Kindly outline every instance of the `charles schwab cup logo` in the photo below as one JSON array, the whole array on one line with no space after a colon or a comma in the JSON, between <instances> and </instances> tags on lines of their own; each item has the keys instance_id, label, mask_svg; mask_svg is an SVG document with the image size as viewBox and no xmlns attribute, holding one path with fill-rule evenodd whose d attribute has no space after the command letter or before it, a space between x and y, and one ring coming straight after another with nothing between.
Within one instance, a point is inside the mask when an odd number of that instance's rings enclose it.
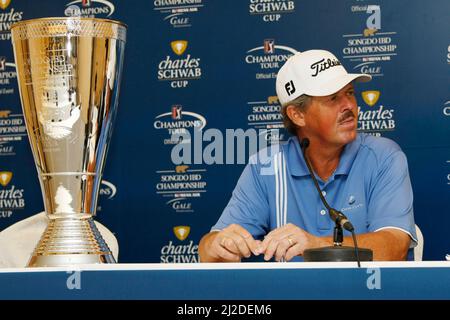
<instances>
[{"instance_id":1,"label":"charles schwab cup logo","mask_svg":"<svg viewBox=\"0 0 450 320\"><path fill-rule=\"evenodd\" d=\"M12 0L0 0L0 41L2 40L11 41L11 35L10 30L13 23L21 21L23 18L23 11L18 11L14 8L10 6Z\"/></svg>"},{"instance_id":2,"label":"charles schwab cup logo","mask_svg":"<svg viewBox=\"0 0 450 320\"><path fill-rule=\"evenodd\" d=\"M397 55L397 43L396 38L397 32L393 31L382 31L381 8L379 5L354 5L350 8L352 13L359 16L360 21L364 21L365 24L363 28L354 31L348 34L344 34L343 37L345 44L342 51L344 59L348 59L353 65L354 72L370 74L373 76L383 76L382 67L383 63L390 61Z\"/></svg>"},{"instance_id":3,"label":"charles schwab cup logo","mask_svg":"<svg viewBox=\"0 0 450 320\"><path fill-rule=\"evenodd\" d=\"M0 174L0 218L7 218L11 217L14 211L22 209L25 207L24 193L24 189L17 188L14 184L11 183L13 177L13 173L9 171L1 171Z\"/></svg>"},{"instance_id":4,"label":"charles schwab cup logo","mask_svg":"<svg viewBox=\"0 0 450 320\"><path fill-rule=\"evenodd\" d=\"M261 16L264 22L276 22L280 20L284 15L295 12L295 1L291 0L249 0L249 13L252 15L257 15Z\"/></svg>"},{"instance_id":5,"label":"charles schwab cup logo","mask_svg":"<svg viewBox=\"0 0 450 320\"><path fill-rule=\"evenodd\" d=\"M66 4L66 8L64 14L69 17L110 17L114 13L115 9L114 5L110 1L104 0L76 0L70 2Z\"/></svg>"},{"instance_id":6,"label":"charles schwab cup logo","mask_svg":"<svg viewBox=\"0 0 450 320\"><path fill-rule=\"evenodd\" d=\"M368 90L361 93L363 100L368 106L363 108L358 106L358 131L363 132L369 133L373 135L380 136L382 132L392 131L396 129L395 128L394 109L388 108L381 104L379 104L377 108L376 106L382 92L375 90Z\"/></svg>"},{"instance_id":7,"label":"charles schwab cup logo","mask_svg":"<svg viewBox=\"0 0 450 320\"><path fill-rule=\"evenodd\" d=\"M273 39L265 39L262 46L255 47L247 51L245 58L245 61L247 64L256 66L257 70L256 75L256 79L275 79L279 68L281 67L288 58L297 52L296 50L287 46L281 45L276 45L275 40Z\"/></svg>"},{"instance_id":8,"label":"charles schwab cup logo","mask_svg":"<svg viewBox=\"0 0 450 320\"><path fill-rule=\"evenodd\" d=\"M10 62L7 61L6 57L0 56L0 95L7 95L14 94L14 88L16 85L16 77L17 79L16 67L14 63Z\"/></svg>"},{"instance_id":9,"label":"charles schwab cup logo","mask_svg":"<svg viewBox=\"0 0 450 320\"><path fill-rule=\"evenodd\" d=\"M248 109L249 109L247 117L247 124L250 128L259 129L259 133L262 134L264 139L270 144L286 140L286 134L278 129L284 129L282 114L281 113L281 107L277 95L274 96L269 96L264 100L247 102Z\"/></svg>"},{"instance_id":10,"label":"charles schwab cup logo","mask_svg":"<svg viewBox=\"0 0 450 320\"><path fill-rule=\"evenodd\" d=\"M194 241L190 240L189 243L183 243L188 237L191 230L190 226L175 226L173 229L173 233L176 238L175 243L171 240L168 244L162 247L161 251L161 255L160 259L161 263L195 263L199 262L198 249L198 245L194 245ZM182 244L175 244L178 242L182 242Z\"/></svg>"},{"instance_id":11,"label":"charles schwab cup logo","mask_svg":"<svg viewBox=\"0 0 450 320\"><path fill-rule=\"evenodd\" d=\"M186 143L190 143L190 141L178 140L172 140L172 135L177 134L181 134L185 133L189 130L202 130L206 125L206 119L200 114L189 111L183 110L183 105L172 105L170 112L163 113L156 116L153 125L155 129L160 130L166 130L170 137L163 140L165 145L171 144ZM182 139L181 135L178 139Z\"/></svg>"},{"instance_id":12,"label":"charles schwab cup logo","mask_svg":"<svg viewBox=\"0 0 450 320\"><path fill-rule=\"evenodd\" d=\"M190 81L201 79L202 71L200 64L200 58L194 57L189 54L184 55L188 47L188 41L184 40L171 41L171 48L176 57L167 55L165 59L160 62L158 66L158 80L165 81L169 81L172 88L183 88L188 86Z\"/></svg>"},{"instance_id":13,"label":"charles schwab cup logo","mask_svg":"<svg viewBox=\"0 0 450 320\"><path fill-rule=\"evenodd\" d=\"M199 12L204 5L204 0L154 0L153 3L155 11L158 11L164 15L165 15L164 20L168 22L171 26L175 28L186 27L191 27L191 16Z\"/></svg>"}]
</instances>

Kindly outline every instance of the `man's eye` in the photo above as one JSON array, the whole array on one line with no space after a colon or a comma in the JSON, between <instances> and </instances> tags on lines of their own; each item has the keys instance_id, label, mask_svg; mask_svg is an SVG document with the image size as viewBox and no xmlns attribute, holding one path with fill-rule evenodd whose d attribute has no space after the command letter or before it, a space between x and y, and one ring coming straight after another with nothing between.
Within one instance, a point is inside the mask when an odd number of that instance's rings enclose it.
<instances>
[{"instance_id":1,"label":"man's eye","mask_svg":"<svg viewBox=\"0 0 450 320\"><path fill-rule=\"evenodd\" d=\"M333 95L335 96L332 96L330 100L333 101L335 101L337 99L337 95Z\"/></svg>"},{"instance_id":2,"label":"man's eye","mask_svg":"<svg viewBox=\"0 0 450 320\"><path fill-rule=\"evenodd\" d=\"M356 93L355 92L354 90L350 90L352 91L348 91L348 95L351 96L352 96Z\"/></svg>"}]
</instances>

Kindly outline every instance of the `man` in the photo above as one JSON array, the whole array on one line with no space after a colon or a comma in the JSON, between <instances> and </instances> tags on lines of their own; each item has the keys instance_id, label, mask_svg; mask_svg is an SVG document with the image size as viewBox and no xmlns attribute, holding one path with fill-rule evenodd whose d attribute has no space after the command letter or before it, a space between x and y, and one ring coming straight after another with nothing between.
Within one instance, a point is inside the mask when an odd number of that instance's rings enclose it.
<instances>
[{"instance_id":1,"label":"man","mask_svg":"<svg viewBox=\"0 0 450 320\"><path fill-rule=\"evenodd\" d=\"M319 183L320 189L330 205L342 211L354 225L359 246L373 250L375 260L405 260L409 248L416 244L415 226L412 205L413 199L406 158L397 144L390 140L357 133L357 105L353 87L353 81L369 81L371 76L363 74L348 74L337 58L329 52L322 50L311 50L293 55L279 71L276 81L276 88L286 128L294 135L265 161L257 156L251 158L240 178L228 204L212 231L203 237L199 246L201 262L235 262L252 255L264 255L265 260L299 260L305 249L331 246L334 223L322 203L308 171L300 146L299 139L308 138L311 144L306 152ZM344 244L352 245L351 238L345 232Z\"/></svg>"}]
</instances>

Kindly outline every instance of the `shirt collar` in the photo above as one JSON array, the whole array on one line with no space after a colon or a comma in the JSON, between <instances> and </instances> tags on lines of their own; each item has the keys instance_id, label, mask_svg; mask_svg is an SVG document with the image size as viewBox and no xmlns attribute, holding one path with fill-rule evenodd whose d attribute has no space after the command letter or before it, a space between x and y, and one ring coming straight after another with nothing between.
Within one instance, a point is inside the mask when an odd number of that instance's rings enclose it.
<instances>
[{"instance_id":1,"label":"shirt collar","mask_svg":"<svg viewBox=\"0 0 450 320\"><path fill-rule=\"evenodd\" d=\"M288 160L288 167L292 176L306 176L310 175L305 161L303 156L298 137L293 136L288 139ZM358 152L359 148L361 144L361 135L358 134L355 140L351 142L345 146L340 159L338 167L335 172L335 175L348 175L352 166L354 160Z\"/></svg>"}]
</instances>

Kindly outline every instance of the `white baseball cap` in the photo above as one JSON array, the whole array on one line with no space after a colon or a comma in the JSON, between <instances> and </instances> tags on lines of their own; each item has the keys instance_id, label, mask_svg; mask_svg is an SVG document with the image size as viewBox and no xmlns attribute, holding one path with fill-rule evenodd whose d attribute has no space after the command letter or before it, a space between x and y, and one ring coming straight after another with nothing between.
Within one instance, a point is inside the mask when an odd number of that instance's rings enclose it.
<instances>
[{"instance_id":1,"label":"white baseball cap","mask_svg":"<svg viewBox=\"0 0 450 320\"><path fill-rule=\"evenodd\" d=\"M312 96L326 96L335 93L354 80L362 82L370 81L372 77L367 74L349 74L334 55L330 52L323 50L309 50L302 52L298 52L289 58L279 71L276 80L276 90L280 104L284 104L304 94Z\"/></svg>"}]
</instances>

